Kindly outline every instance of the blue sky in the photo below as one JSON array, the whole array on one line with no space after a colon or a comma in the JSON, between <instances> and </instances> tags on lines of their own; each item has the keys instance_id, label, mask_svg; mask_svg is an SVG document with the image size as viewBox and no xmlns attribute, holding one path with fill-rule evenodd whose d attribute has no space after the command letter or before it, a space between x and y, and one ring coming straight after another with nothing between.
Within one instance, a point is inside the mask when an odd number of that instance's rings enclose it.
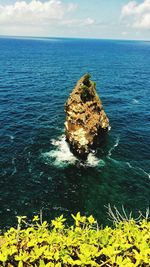
<instances>
[{"instance_id":1,"label":"blue sky","mask_svg":"<svg viewBox=\"0 0 150 267\"><path fill-rule=\"evenodd\" d=\"M107 38L108 39L129 39L150 40L150 0L138 0L134 1L126 0L89 0L91 1L83 0L82 1L76 0L6 0L4 1L0 0L0 35L36 36L59 37Z\"/></svg>"}]
</instances>

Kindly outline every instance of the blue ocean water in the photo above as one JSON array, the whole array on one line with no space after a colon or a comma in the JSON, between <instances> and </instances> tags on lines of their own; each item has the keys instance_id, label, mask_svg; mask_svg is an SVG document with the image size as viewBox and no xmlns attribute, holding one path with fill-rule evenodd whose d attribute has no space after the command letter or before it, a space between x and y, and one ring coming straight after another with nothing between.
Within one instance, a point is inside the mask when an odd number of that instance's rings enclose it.
<instances>
[{"instance_id":1,"label":"blue ocean water","mask_svg":"<svg viewBox=\"0 0 150 267\"><path fill-rule=\"evenodd\" d=\"M127 212L132 211L137 215L139 210L144 212L150 203L150 107L149 103L150 91L150 42L138 41L129 41L99 40L48 38L0 38L0 173L0 227L6 227L15 224L17 215L25 215L32 216L42 210L44 218L52 218L63 213L68 217L78 211L86 215L93 214L101 224L107 224L107 210L105 206L109 203L120 209L123 204ZM97 85L97 90L100 96L105 110L110 120L111 128L102 147L98 147L96 151L90 154L86 162L80 162L70 152L64 137L64 123L65 119L64 104L78 79L88 71Z\"/></svg>"}]
</instances>

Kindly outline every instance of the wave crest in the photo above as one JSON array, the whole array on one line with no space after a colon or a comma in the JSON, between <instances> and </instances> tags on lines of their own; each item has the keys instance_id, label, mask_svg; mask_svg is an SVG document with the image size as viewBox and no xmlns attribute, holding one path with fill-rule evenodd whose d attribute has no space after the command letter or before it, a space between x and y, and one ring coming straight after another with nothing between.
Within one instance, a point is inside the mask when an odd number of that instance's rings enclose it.
<instances>
[{"instance_id":1,"label":"wave crest","mask_svg":"<svg viewBox=\"0 0 150 267\"><path fill-rule=\"evenodd\" d=\"M72 152L70 150L69 145L66 141L66 138L64 134L57 139L53 139L52 138L51 143L55 148L48 152L43 153L44 160L45 158L47 162L61 168L69 165L73 165L77 164L77 166L90 167L95 167L99 166L102 167L106 164L105 163L102 159L97 158L95 155L95 151L90 153L89 154L86 161L83 161L74 156Z\"/></svg>"}]
</instances>

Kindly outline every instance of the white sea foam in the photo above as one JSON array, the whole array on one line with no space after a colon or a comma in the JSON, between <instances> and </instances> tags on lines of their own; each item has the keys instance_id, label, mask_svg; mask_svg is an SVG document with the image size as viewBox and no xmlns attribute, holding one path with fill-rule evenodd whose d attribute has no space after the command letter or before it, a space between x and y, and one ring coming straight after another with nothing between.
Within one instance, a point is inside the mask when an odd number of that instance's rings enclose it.
<instances>
[{"instance_id":1,"label":"white sea foam","mask_svg":"<svg viewBox=\"0 0 150 267\"><path fill-rule=\"evenodd\" d=\"M116 164L125 164L131 169L139 173L139 171L141 172L150 179L150 173L146 172L145 170L140 167L134 166L129 162L127 162L116 160L112 158L111 159L112 152L115 148L116 147L119 145L119 136L116 140L116 141L114 145L109 151L107 158L108 158Z\"/></svg>"},{"instance_id":2,"label":"white sea foam","mask_svg":"<svg viewBox=\"0 0 150 267\"><path fill-rule=\"evenodd\" d=\"M119 135L116 139L115 143L110 149L108 152L108 156L106 157L110 158L112 154L112 153L119 144L120 140L120 139Z\"/></svg>"},{"instance_id":3,"label":"white sea foam","mask_svg":"<svg viewBox=\"0 0 150 267\"><path fill-rule=\"evenodd\" d=\"M16 138L12 135L8 135L8 137L9 137L11 142Z\"/></svg>"},{"instance_id":4,"label":"white sea foam","mask_svg":"<svg viewBox=\"0 0 150 267\"><path fill-rule=\"evenodd\" d=\"M149 180L150 178L150 174L146 172L146 171L141 168L138 167L138 169L142 171L147 177L148 175Z\"/></svg>"},{"instance_id":5,"label":"white sea foam","mask_svg":"<svg viewBox=\"0 0 150 267\"><path fill-rule=\"evenodd\" d=\"M134 104L138 104L140 102L136 99L133 99L132 102Z\"/></svg>"},{"instance_id":6,"label":"white sea foam","mask_svg":"<svg viewBox=\"0 0 150 267\"><path fill-rule=\"evenodd\" d=\"M12 158L13 171L12 172L11 176L13 176L17 171L17 169L15 163L16 158Z\"/></svg>"},{"instance_id":7,"label":"white sea foam","mask_svg":"<svg viewBox=\"0 0 150 267\"><path fill-rule=\"evenodd\" d=\"M100 166L102 166L100 167L105 166L105 162L101 159L97 158L94 153L90 152L92 153L89 153L89 154L86 161L84 165L88 166L89 167L93 167Z\"/></svg>"},{"instance_id":8,"label":"white sea foam","mask_svg":"<svg viewBox=\"0 0 150 267\"><path fill-rule=\"evenodd\" d=\"M136 166L133 166L128 162L125 163L127 164L129 168L134 169L134 170L139 172L140 171L147 176L148 176L149 180L150 178L150 174L145 171L145 170L141 168Z\"/></svg>"},{"instance_id":9,"label":"white sea foam","mask_svg":"<svg viewBox=\"0 0 150 267\"><path fill-rule=\"evenodd\" d=\"M150 174L148 173L143 169L139 167L136 167L134 168L140 171L143 172L144 175L145 173L146 177L147 175L150 180Z\"/></svg>"},{"instance_id":10,"label":"white sea foam","mask_svg":"<svg viewBox=\"0 0 150 267\"><path fill-rule=\"evenodd\" d=\"M98 159L95 155L95 151L94 150L88 155L87 160L83 161L81 161L76 157L73 154L70 150L68 143L67 144L65 136L64 134L57 139L53 139L52 138L51 143L55 148L48 152L43 153L43 157L47 160L48 163L51 163L58 167L64 167L68 165L73 165L78 164L79 168L80 166L89 167L94 167L99 166L101 167L105 165L105 163L102 159Z\"/></svg>"},{"instance_id":11,"label":"white sea foam","mask_svg":"<svg viewBox=\"0 0 150 267\"><path fill-rule=\"evenodd\" d=\"M128 162L125 163L129 166L128 167L132 169L133 168L131 164Z\"/></svg>"},{"instance_id":12,"label":"white sea foam","mask_svg":"<svg viewBox=\"0 0 150 267\"><path fill-rule=\"evenodd\" d=\"M57 139L52 139L51 142L54 147L55 145L55 149L50 151L43 154L45 158L46 157L51 158L55 160L53 164L60 167L67 164L76 164L74 163L78 160L77 159L71 152L68 144L65 139L65 135L62 135L61 137L56 140Z\"/></svg>"}]
</instances>

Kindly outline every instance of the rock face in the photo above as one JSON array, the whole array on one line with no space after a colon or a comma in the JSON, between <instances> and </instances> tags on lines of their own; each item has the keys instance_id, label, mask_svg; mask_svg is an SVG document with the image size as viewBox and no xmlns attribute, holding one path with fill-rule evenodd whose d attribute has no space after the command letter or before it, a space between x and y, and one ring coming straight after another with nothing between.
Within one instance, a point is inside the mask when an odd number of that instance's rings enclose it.
<instances>
[{"instance_id":1,"label":"rock face","mask_svg":"<svg viewBox=\"0 0 150 267\"><path fill-rule=\"evenodd\" d=\"M92 146L94 146L97 142L101 141L102 138L107 131L109 126L109 120L106 115L103 108L102 104L96 92L96 84L90 80L90 74L85 74L77 83L75 87L69 97L65 105L66 117L65 127L66 133L66 138L70 145L70 147L74 154L82 158L86 158Z\"/></svg>"}]
</instances>

